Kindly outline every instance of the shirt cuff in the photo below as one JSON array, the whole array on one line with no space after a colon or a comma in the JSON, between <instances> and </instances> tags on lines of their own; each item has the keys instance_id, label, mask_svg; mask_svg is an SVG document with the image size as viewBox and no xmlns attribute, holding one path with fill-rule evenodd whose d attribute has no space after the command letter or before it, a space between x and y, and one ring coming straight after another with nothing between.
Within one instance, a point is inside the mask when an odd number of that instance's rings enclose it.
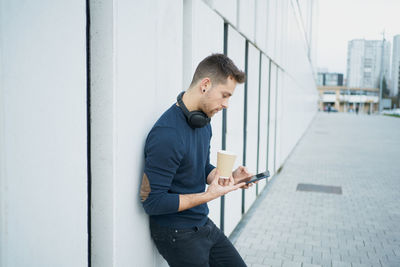
<instances>
[{"instance_id":1,"label":"shirt cuff","mask_svg":"<svg viewBox=\"0 0 400 267\"><path fill-rule=\"evenodd\" d=\"M209 164L206 165L205 172L205 177L206 181L209 174L215 167L214 165L213 167L213 165L209 163Z\"/></svg>"}]
</instances>

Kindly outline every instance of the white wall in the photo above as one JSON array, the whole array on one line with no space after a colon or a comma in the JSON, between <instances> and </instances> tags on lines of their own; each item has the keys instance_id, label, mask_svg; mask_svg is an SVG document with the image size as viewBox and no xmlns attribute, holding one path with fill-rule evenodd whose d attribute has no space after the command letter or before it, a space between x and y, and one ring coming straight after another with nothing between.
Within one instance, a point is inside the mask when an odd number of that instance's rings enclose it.
<instances>
[{"instance_id":1,"label":"white wall","mask_svg":"<svg viewBox=\"0 0 400 267\"><path fill-rule=\"evenodd\" d=\"M266 13L267 19L267 43L265 52L270 58L275 59L276 57L275 48L277 31L276 29L278 25L277 24L277 0L269 0L268 2L267 15Z\"/></svg>"},{"instance_id":2,"label":"white wall","mask_svg":"<svg viewBox=\"0 0 400 267\"><path fill-rule=\"evenodd\" d=\"M92 207L91 211L92 221L92 240L91 244L92 254L92 262L94 266L112 266L113 262L114 244L114 218L113 214L114 200L114 180L112 179L115 168L114 143L114 129L113 125L114 119L114 114L113 110L115 101L113 86L115 78L114 68L115 70L114 57L115 51L113 34L114 26L113 5L112 1L93 1L90 3L91 9L91 63L91 138L92 187Z\"/></svg>"},{"instance_id":3,"label":"white wall","mask_svg":"<svg viewBox=\"0 0 400 267\"><path fill-rule=\"evenodd\" d=\"M276 106L276 139L275 144L276 142L275 160L276 170L278 170L280 166L284 165L284 161L285 157L283 156L282 149L283 144L284 140L282 137L282 128L284 116L283 111L286 103L285 102L283 97L284 95L285 86L284 81L285 74L281 69L277 69L277 88L276 97L277 101Z\"/></svg>"},{"instance_id":4,"label":"white wall","mask_svg":"<svg viewBox=\"0 0 400 267\"><path fill-rule=\"evenodd\" d=\"M273 63L271 63L270 70L270 76L269 99L269 117L268 122L269 120L268 127L268 156L267 167L272 177L275 173L276 169L275 160L275 152L276 146L275 148L276 128L275 130L276 124L276 110L277 106L276 103L277 81L277 66Z\"/></svg>"},{"instance_id":5,"label":"white wall","mask_svg":"<svg viewBox=\"0 0 400 267\"><path fill-rule=\"evenodd\" d=\"M234 26L237 27L237 19L238 9L237 0L206 0L205 2L207 3L223 17L230 23Z\"/></svg>"},{"instance_id":6,"label":"white wall","mask_svg":"<svg viewBox=\"0 0 400 267\"><path fill-rule=\"evenodd\" d=\"M213 53L223 53L224 35L224 24L223 20L217 13L212 10L202 1L190 0L185 0L183 14L183 65L183 86L182 90L186 90L189 86L198 63L206 57ZM210 158L211 163L216 167L216 159L217 151L221 149L222 143L222 111L213 117L211 122L213 134L211 141ZM220 226L220 209L221 205L220 197L208 203L210 212L209 216L217 226Z\"/></svg>"},{"instance_id":7,"label":"white wall","mask_svg":"<svg viewBox=\"0 0 400 267\"><path fill-rule=\"evenodd\" d=\"M144 159L143 152L145 137L156 120L165 110L175 102L176 96L181 89L182 73L182 2L148 1L134 2L128 0L116 2L115 7L114 20L115 25L114 40L115 49L114 114L114 157L115 161L114 182L114 261L115 266L127 266L133 263L141 266L160 265L161 259L150 241L147 216L144 212L138 196L143 170Z\"/></svg>"},{"instance_id":8,"label":"white wall","mask_svg":"<svg viewBox=\"0 0 400 267\"><path fill-rule=\"evenodd\" d=\"M255 42L256 44L261 50L266 51L267 38L268 34L267 28L268 22L268 18L267 14L268 10L268 1L266 0L256 0L255 3L255 26L254 24L255 30Z\"/></svg>"},{"instance_id":9,"label":"white wall","mask_svg":"<svg viewBox=\"0 0 400 267\"><path fill-rule=\"evenodd\" d=\"M86 45L85 28L86 22L85 3L81 1L41 1L40 6L36 1L0 0L0 7L0 145L0 218L0 267L37 266L87 266L88 257L87 206L87 132L86 109Z\"/></svg>"},{"instance_id":10,"label":"white wall","mask_svg":"<svg viewBox=\"0 0 400 267\"><path fill-rule=\"evenodd\" d=\"M249 44L248 47L248 64L247 87L247 118L246 141L246 165L248 169L251 173L256 174L257 172L257 161L258 139L258 111L259 89L259 78L260 52L253 45ZM245 211L247 211L256 198L256 185L244 191L245 193Z\"/></svg>"},{"instance_id":11,"label":"white wall","mask_svg":"<svg viewBox=\"0 0 400 267\"><path fill-rule=\"evenodd\" d=\"M243 139L244 111L244 84L238 84L232 97L229 102L229 107L227 110L227 122L226 145L226 149L235 153L237 157L235 162L234 169L243 164ZM241 204L242 206L241 197L242 195L241 190L236 190L225 196L225 225L224 230L226 235L229 235L234 229L234 228L241 218ZM229 26L228 33L228 55L235 63L239 69L244 70L245 64L245 40L236 30Z\"/></svg>"},{"instance_id":12,"label":"white wall","mask_svg":"<svg viewBox=\"0 0 400 267\"><path fill-rule=\"evenodd\" d=\"M297 1L180 0L168 1L90 0L91 40L91 125L91 159L92 185L91 258L93 266L167 266L149 237L148 217L143 210L138 196L144 164L143 151L145 139L150 129L159 116L174 103L178 93L188 87L195 68L202 59L212 53L223 53L224 21L231 24L228 28L228 54L240 69L244 70L246 37L249 42L248 57L246 164L252 172L263 171L268 168L272 173L281 166L307 128L317 109L317 92L313 76L312 63L308 59L307 31ZM88 262L87 158L86 83L86 12L84 3L75 1L42 2L37 4L19 0L13 1L0 0L0 105L0 187L1 222L0 220L0 266L52 266L86 266ZM236 167L243 163L244 133L244 85L238 85L227 112L226 148L237 153ZM225 197L225 234L230 235L241 218L242 193L239 189ZM216 164L216 152L222 147L222 112L212 119L211 163ZM220 225L220 198L209 203L211 218ZM245 191L245 211L249 209L256 196L256 188ZM258 194L266 186L266 180L258 183Z\"/></svg>"},{"instance_id":13,"label":"white wall","mask_svg":"<svg viewBox=\"0 0 400 267\"><path fill-rule=\"evenodd\" d=\"M238 19L237 23L237 27L240 32L245 35L247 39L253 42L254 42L255 32L255 0L239 0L238 3L238 13L237 17Z\"/></svg>"},{"instance_id":14,"label":"white wall","mask_svg":"<svg viewBox=\"0 0 400 267\"><path fill-rule=\"evenodd\" d=\"M260 70L261 74L260 76L259 101L259 141L258 164L258 172L262 172L267 170L267 166L268 160L267 156L268 148L268 135L269 127L268 123L269 109L270 104L269 101L269 95L270 73L270 60L264 55L262 55L261 60L261 66ZM267 181L260 181L257 185L259 194L265 186Z\"/></svg>"},{"instance_id":15,"label":"white wall","mask_svg":"<svg viewBox=\"0 0 400 267\"><path fill-rule=\"evenodd\" d=\"M158 266L165 265L165 261L159 256L150 238L148 224L148 217L145 213L139 200L139 188L143 172L144 157L143 157L144 141L150 129L160 115L175 102L176 96L182 89L182 16L183 5L181 1L168 2L162 1L144 1L140 2L124 1L110 2L92 2L92 9L99 11L93 15L97 17L93 26L93 49L97 50L98 55L105 54L105 61L97 61L93 66L92 92L93 96L93 113L98 113L93 117L92 124L93 129L92 138L93 142L92 153L98 156L92 161L93 175L93 206L92 210L93 240L99 240L93 243L92 260L96 266L130 266L134 264L138 266ZM111 31L103 31L103 19L114 24ZM107 84L102 84L103 75L109 76ZM108 114L105 118L100 115L105 108ZM96 41L96 34L105 35ZM110 134L102 134L103 130Z\"/></svg>"}]
</instances>

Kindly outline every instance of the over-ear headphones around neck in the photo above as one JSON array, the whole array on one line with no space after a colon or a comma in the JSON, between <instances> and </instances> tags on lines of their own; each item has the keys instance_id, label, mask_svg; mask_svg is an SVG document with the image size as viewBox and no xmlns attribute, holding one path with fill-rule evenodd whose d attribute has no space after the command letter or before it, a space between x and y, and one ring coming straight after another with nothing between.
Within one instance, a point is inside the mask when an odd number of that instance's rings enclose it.
<instances>
[{"instance_id":1,"label":"over-ear headphones around neck","mask_svg":"<svg viewBox=\"0 0 400 267\"><path fill-rule=\"evenodd\" d=\"M199 128L203 127L208 124L211 120L204 112L196 110L197 111L189 111L185 105L182 100L182 98L185 92L181 92L177 97L177 101L185 116L190 127L195 128Z\"/></svg>"}]
</instances>

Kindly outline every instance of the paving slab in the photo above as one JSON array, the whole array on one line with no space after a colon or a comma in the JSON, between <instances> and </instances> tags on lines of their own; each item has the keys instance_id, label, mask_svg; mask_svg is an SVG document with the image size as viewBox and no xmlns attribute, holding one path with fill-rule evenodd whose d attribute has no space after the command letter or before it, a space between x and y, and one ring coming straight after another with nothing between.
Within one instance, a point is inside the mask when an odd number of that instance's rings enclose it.
<instances>
[{"instance_id":1,"label":"paving slab","mask_svg":"<svg viewBox=\"0 0 400 267\"><path fill-rule=\"evenodd\" d=\"M286 161L281 172L274 177L230 237L249 266L400 266L400 118L336 113L318 113L311 124ZM310 190L297 190L299 184L312 185L303 187Z\"/></svg>"}]
</instances>

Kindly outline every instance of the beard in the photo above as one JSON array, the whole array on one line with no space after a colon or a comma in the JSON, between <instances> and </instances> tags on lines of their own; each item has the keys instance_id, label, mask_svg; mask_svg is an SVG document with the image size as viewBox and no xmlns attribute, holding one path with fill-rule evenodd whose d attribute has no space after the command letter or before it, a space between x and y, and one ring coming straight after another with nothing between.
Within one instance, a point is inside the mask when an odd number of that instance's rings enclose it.
<instances>
[{"instance_id":1,"label":"beard","mask_svg":"<svg viewBox=\"0 0 400 267\"><path fill-rule=\"evenodd\" d=\"M217 113L217 109L212 107L208 102L205 101L201 103L200 108L201 106L201 111L203 112L210 118Z\"/></svg>"},{"instance_id":2,"label":"beard","mask_svg":"<svg viewBox=\"0 0 400 267\"><path fill-rule=\"evenodd\" d=\"M220 111L220 109L213 107L215 108L211 107L207 107L206 105L202 111L210 118L212 117Z\"/></svg>"}]
</instances>

